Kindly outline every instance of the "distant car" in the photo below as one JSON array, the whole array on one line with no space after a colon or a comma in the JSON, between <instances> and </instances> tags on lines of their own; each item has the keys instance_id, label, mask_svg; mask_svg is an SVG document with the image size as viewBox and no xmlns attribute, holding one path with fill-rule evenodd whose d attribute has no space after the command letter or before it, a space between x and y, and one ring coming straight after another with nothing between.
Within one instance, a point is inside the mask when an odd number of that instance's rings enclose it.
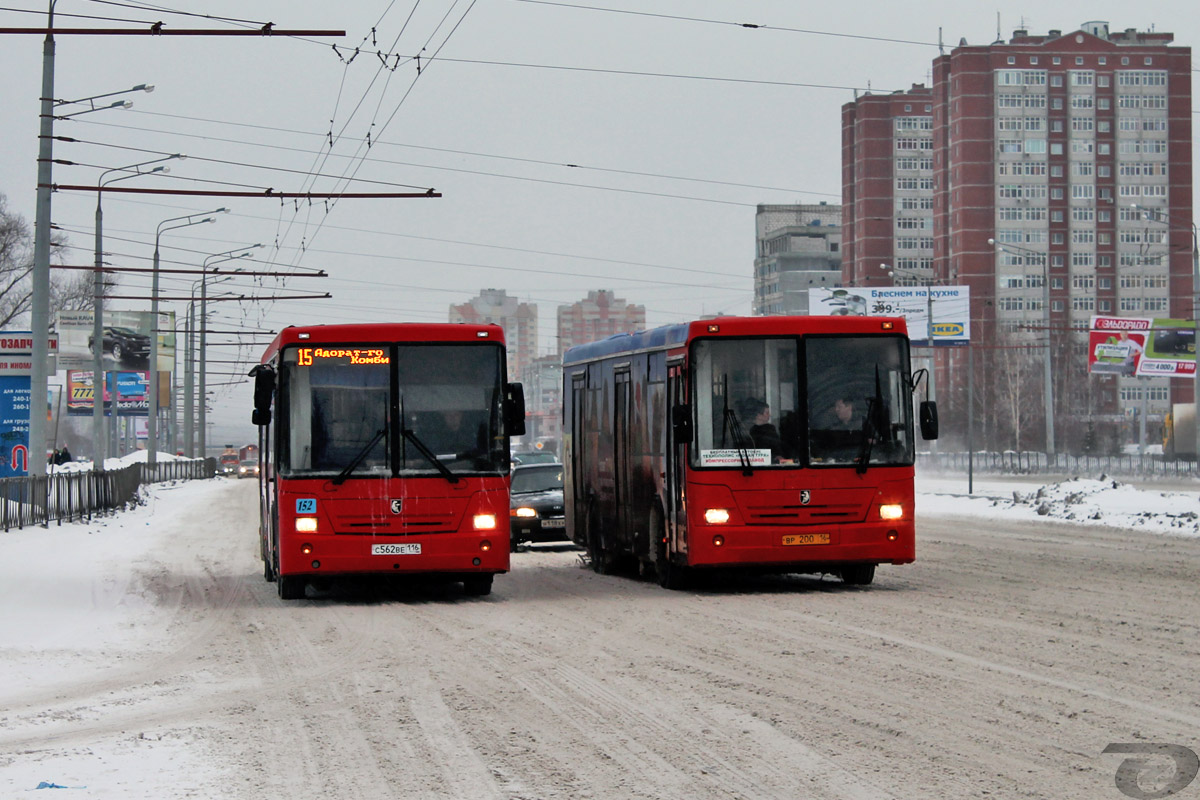
<instances>
[{"instance_id":1,"label":"distant car","mask_svg":"<svg viewBox=\"0 0 1200 800\"><path fill-rule=\"evenodd\" d=\"M102 352L110 354L115 361L129 363L136 363L148 360L151 348L151 342L149 336L125 327L105 327L103 331ZM88 350L94 352L94 336L88 336Z\"/></svg>"},{"instance_id":2,"label":"distant car","mask_svg":"<svg viewBox=\"0 0 1200 800\"><path fill-rule=\"evenodd\" d=\"M513 468L511 478L510 525L510 542L512 551L516 552L521 544L528 542L568 542L565 526L563 484L563 464L547 464L521 465Z\"/></svg>"},{"instance_id":3,"label":"distant car","mask_svg":"<svg viewBox=\"0 0 1200 800\"><path fill-rule=\"evenodd\" d=\"M257 460L244 460L239 463L237 470L238 478L256 477L259 473L259 464Z\"/></svg>"},{"instance_id":4,"label":"distant car","mask_svg":"<svg viewBox=\"0 0 1200 800\"><path fill-rule=\"evenodd\" d=\"M239 465L239 459L235 452L230 454L222 454L219 459L218 471L222 474L228 475L237 473Z\"/></svg>"},{"instance_id":5,"label":"distant car","mask_svg":"<svg viewBox=\"0 0 1200 800\"><path fill-rule=\"evenodd\" d=\"M553 464L560 463L556 454L549 451L523 451L511 453L511 459L514 465Z\"/></svg>"}]
</instances>

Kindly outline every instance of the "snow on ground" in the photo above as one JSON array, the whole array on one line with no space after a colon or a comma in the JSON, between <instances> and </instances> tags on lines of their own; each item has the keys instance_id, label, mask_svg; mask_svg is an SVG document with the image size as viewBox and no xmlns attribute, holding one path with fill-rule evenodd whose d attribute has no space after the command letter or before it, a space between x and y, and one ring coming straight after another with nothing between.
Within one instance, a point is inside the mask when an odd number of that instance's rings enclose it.
<instances>
[{"instance_id":1,"label":"snow on ground","mask_svg":"<svg viewBox=\"0 0 1200 800\"><path fill-rule=\"evenodd\" d=\"M131 652L164 646L171 620L153 597L145 596L134 574L164 548L161 538L185 535L189 527L203 525L205 508L228 497L229 481L221 479L160 484L144 489L143 503L132 510L83 522L0 533L0 677L0 709L40 696L50 699L64 686L85 685ZM1197 520L1200 509L1200 482L1184 479L1163 490L1150 483L1134 485L1109 478L1074 478L1044 484L1028 478L987 477L974 481L970 495L966 477L921 475L917 481L917 514L988 519L1015 518L1032 522L1110 526L1157 535L1200 536ZM73 776L80 774L68 751L45 760L0 758L0 795L13 797L52 783L54 798L132 797L130 774L220 775L221 766L209 763L186 742L132 731L98 752L94 745L78 756L105 768L88 770L87 786ZM106 462L110 469L145 459L144 452ZM88 469L91 465L79 461L60 469ZM163 453L158 456L165 461L177 457ZM0 728L6 713L0 710Z\"/></svg>"},{"instance_id":2,"label":"snow on ground","mask_svg":"<svg viewBox=\"0 0 1200 800\"><path fill-rule=\"evenodd\" d=\"M1170 490L1157 489L1152 481L1136 485L1113 478L1073 478L1047 483L989 477L974 482L969 495L967 478L918 477L916 483L918 520L922 514L1018 519L1096 525L1165 534L1200 537L1200 489L1180 489L1172 482Z\"/></svg>"}]
</instances>

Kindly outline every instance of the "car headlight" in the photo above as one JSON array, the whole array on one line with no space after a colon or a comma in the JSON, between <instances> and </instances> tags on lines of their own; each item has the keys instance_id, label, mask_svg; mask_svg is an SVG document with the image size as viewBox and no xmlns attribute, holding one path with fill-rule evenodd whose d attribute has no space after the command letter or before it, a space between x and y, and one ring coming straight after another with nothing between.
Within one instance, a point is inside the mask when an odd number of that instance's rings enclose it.
<instances>
[{"instance_id":1,"label":"car headlight","mask_svg":"<svg viewBox=\"0 0 1200 800\"><path fill-rule=\"evenodd\" d=\"M538 515L536 510L530 507L520 507L512 510L512 515L521 518L536 518Z\"/></svg>"}]
</instances>

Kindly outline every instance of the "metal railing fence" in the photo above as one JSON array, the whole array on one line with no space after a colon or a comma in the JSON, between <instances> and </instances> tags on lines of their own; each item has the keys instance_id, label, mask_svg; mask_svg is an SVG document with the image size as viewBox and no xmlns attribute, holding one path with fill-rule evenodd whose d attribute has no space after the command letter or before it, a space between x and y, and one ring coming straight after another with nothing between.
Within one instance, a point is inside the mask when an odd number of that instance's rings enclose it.
<instances>
[{"instance_id":1,"label":"metal railing fence","mask_svg":"<svg viewBox=\"0 0 1200 800\"><path fill-rule=\"evenodd\" d=\"M49 475L5 478L0 479L0 526L5 531L15 528L88 519L97 514L127 508L136 504L141 486L158 482L214 478L218 471L216 458L206 458L158 463L152 467L146 464L134 464L121 469L80 472L56 472Z\"/></svg>"},{"instance_id":2,"label":"metal railing fence","mask_svg":"<svg viewBox=\"0 0 1200 800\"><path fill-rule=\"evenodd\" d=\"M965 473L969 468L980 474L1048 474L1095 475L1184 478L1197 476L1196 460L1165 459L1160 455L1123 454L1102 456L1058 453L1052 456L1036 451L1006 451L1000 452L978 451L972 454L957 452L918 453L918 468L938 472Z\"/></svg>"}]
</instances>

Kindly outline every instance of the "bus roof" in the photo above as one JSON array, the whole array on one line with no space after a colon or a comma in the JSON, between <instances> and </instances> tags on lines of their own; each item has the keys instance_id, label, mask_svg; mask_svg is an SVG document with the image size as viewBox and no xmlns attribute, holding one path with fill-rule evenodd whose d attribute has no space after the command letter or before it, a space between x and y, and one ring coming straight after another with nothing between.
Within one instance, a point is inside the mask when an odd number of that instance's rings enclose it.
<instances>
[{"instance_id":1,"label":"bus roof","mask_svg":"<svg viewBox=\"0 0 1200 800\"><path fill-rule=\"evenodd\" d=\"M281 330L265 351L261 360L264 364L270 361L279 350L286 346L299 343L318 344L414 342L493 342L505 346L504 330L497 324L440 323L361 323L348 324L305 326L289 326Z\"/></svg>"},{"instance_id":2,"label":"bus roof","mask_svg":"<svg viewBox=\"0 0 1200 800\"><path fill-rule=\"evenodd\" d=\"M681 345L692 339L705 336L781 336L817 333L831 333L856 334L886 332L908 335L904 317L873 317L846 315L842 316L788 316L720 317L660 327L630 334L616 334L605 339L569 348L564 355L563 365L588 361L605 356Z\"/></svg>"}]
</instances>

